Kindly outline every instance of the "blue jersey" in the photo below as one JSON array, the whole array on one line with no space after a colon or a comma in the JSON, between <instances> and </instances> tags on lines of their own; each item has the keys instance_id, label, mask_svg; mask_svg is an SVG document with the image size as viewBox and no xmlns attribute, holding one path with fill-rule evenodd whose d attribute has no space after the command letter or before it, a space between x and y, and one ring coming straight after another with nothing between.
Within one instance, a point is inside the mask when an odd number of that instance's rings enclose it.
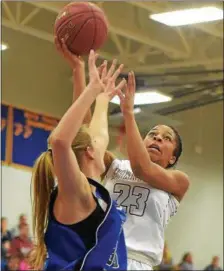
<instances>
[{"instance_id":1,"label":"blue jersey","mask_svg":"<svg viewBox=\"0 0 224 271\"><path fill-rule=\"evenodd\" d=\"M45 266L45 270L98 270L127 270L127 254L123 231L123 224L125 221L125 215L123 211L118 208L116 204L111 198L107 190L98 183L90 179L89 180L90 184L96 187L96 194L97 198L105 202L107 206L105 212L105 216L101 223L97 228L96 233L96 243L89 251L85 246L82 240L76 232L70 228L60 224L49 218L48 226L45 235L45 243L48 255Z\"/></svg>"}]
</instances>

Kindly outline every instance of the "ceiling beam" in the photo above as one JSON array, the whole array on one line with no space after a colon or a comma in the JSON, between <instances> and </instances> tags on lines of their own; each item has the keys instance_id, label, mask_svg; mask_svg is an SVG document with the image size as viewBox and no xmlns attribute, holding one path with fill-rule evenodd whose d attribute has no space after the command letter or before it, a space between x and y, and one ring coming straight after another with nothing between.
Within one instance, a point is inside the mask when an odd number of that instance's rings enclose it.
<instances>
[{"instance_id":1,"label":"ceiling beam","mask_svg":"<svg viewBox=\"0 0 224 271\"><path fill-rule=\"evenodd\" d=\"M21 14L21 10L22 2L20 1L18 1L16 5L16 22L19 23L20 22Z\"/></svg>"},{"instance_id":2,"label":"ceiling beam","mask_svg":"<svg viewBox=\"0 0 224 271\"><path fill-rule=\"evenodd\" d=\"M120 40L118 35L114 33L110 33L112 34L110 36L112 41L113 41L117 48L119 52L119 54L123 54L124 50L123 46Z\"/></svg>"},{"instance_id":3,"label":"ceiling beam","mask_svg":"<svg viewBox=\"0 0 224 271\"><path fill-rule=\"evenodd\" d=\"M168 63L152 65L143 65L132 67L131 67L131 63L129 63L130 67L129 68L133 68L136 72L147 73L151 71L161 70L171 68L169 69L176 68L191 67L201 65L217 65L221 67L222 66L223 68L223 58L219 57L221 58L207 59L198 59L187 61L180 61L173 63ZM30 35L53 43L54 41L53 35L52 35L41 30L35 29L31 27L24 25L20 25L16 23L14 23L9 20L2 18L2 25L4 26L23 33L28 34ZM100 54L102 58L104 58L108 60L111 60L115 57L107 52L99 51L99 55Z\"/></svg>"},{"instance_id":4,"label":"ceiling beam","mask_svg":"<svg viewBox=\"0 0 224 271\"><path fill-rule=\"evenodd\" d=\"M32 18L36 16L36 13L37 15L40 11L40 8L36 7L36 8L32 10L33 11L29 13L28 16L23 19L24 20L20 22L21 25L25 25L26 24L31 20L34 19Z\"/></svg>"},{"instance_id":5,"label":"ceiling beam","mask_svg":"<svg viewBox=\"0 0 224 271\"><path fill-rule=\"evenodd\" d=\"M181 49L179 45L178 44L174 45L176 43L172 41L170 42L172 43L163 43L160 41L154 39L148 35L147 34L144 30L139 29L134 25L129 26L131 27L121 27L122 24L117 20L114 17L113 21L113 23L111 19L110 27L110 31L111 31L128 39L130 39L149 46L149 47L158 49L165 53L167 55L174 55L177 57L184 58L188 58L188 55L185 50Z\"/></svg>"},{"instance_id":6,"label":"ceiling beam","mask_svg":"<svg viewBox=\"0 0 224 271\"><path fill-rule=\"evenodd\" d=\"M14 23L16 23L16 20L11 11L8 5L8 3L3 1L2 3L3 9L5 12L5 13L10 21Z\"/></svg>"},{"instance_id":7,"label":"ceiling beam","mask_svg":"<svg viewBox=\"0 0 224 271\"><path fill-rule=\"evenodd\" d=\"M36 29L29 26L19 24L11 22L11 21L4 18L2 18L2 25L8 28L21 32L46 41L54 43L54 38L52 34L47 33L41 30ZM107 60L111 60L114 59L114 56L106 52L100 51L99 53L101 57L107 59Z\"/></svg>"},{"instance_id":8,"label":"ceiling beam","mask_svg":"<svg viewBox=\"0 0 224 271\"><path fill-rule=\"evenodd\" d=\"M51 1L47 2L37 1L30 2L32 1L25 1L26 3L31 4L37 7L42 8L49 11L56 13L57 13L67 4L71 2L61 1L57 2Z\"/></svg>"},{"instance_id":9,"label":"ceiling beam","mask_svg":"<svg viewBox=\"0 0 224 271\"><path fill-rule=\"evenodd\" d=\"M197 59L191 60L177 61L172 63L168 63L151 65L145 65L132 67L135 71L143 73L147 73L146 74L152 71L159 70L169 69L176 68L187 68L202 65L206 66L207 64L211 65L212 64L217 66L221 68L223 67L223 59L221 56L220 58L208 59Z\"/></svg>"},{"instance_id":10,"label":"ceiling beam","mask_svg":"<svg viewBox=\"0 0 224 271\"><path fill-rule=\"evenodd\" d=\"M25 25L21 25L16 23L12 23L12 22L4 18L2 18L2 25L9 28L23 33L26 34L36 37L49 42L54 42L54 40L53 35L47 33L31 27Z\"/></svg>"}]
</instances>

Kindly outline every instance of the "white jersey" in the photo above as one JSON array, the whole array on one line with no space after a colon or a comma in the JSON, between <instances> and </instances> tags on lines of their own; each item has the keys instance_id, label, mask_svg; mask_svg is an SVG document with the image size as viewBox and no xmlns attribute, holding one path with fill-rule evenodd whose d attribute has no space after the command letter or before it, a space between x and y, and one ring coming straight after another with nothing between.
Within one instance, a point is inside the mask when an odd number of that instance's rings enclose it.
<instances>
[{"instance_id":1,"label":"white jersey","mask_svg":"<svg viewBox=\"0 0 224 271\"><path fill-rule=\"evenodd\" d=\"M124 225L124 231L128 253L128 257L134 259L142 259L142 261L153 266L160 264L163 255L164 241L164 230L170 219L177 211L179 203L171 194L151 187L146 183L135 177L131 169L130 162L127 160L118 160L114 160L105 177L105 185L113 199L117 201L118 205L123 207L127 214L127 220Z\"/></svg>"}]
</instances>

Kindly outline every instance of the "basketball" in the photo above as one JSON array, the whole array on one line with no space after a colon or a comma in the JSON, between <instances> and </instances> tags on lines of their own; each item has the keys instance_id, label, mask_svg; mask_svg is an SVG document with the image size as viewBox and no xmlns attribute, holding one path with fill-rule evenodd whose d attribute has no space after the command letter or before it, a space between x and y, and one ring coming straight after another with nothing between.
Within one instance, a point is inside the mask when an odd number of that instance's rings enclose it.
<instances>
[{"instance_id":1,"label":"basketball","mask_svg":"<svg viewBox=\"0 0 224 271\"><path fill-rule=\"evenodd\" d=\"M87 2L74 2L65 6L58 15L54 27L54 31L59 40L64 39L65 42L69 50L73 53L77 55L88 55L91 49L97 50L103 45L107 38L108 32L108 24L107 19L102 9L94 4Z\"/></svg>"}]
</instances>

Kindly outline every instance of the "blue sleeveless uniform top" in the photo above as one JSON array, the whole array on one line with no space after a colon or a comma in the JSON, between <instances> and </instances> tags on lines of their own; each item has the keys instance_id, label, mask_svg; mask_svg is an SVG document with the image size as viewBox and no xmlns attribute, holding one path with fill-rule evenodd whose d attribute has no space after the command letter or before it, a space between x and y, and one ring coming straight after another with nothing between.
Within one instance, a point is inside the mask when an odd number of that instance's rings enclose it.
<instances>
[{"instance_id":1,"label":"blue sleeveless uniform top","mask_svg":"<svg viewBox=\"0 0 224 271\"><path fill-rule=\"evenodd\" d=\"M117 205L111 198L108 191L100 184L88 178L90 184L96 187L96 196L98 200L100 199L107 205L106 208L104 218L97 228L95 233L96 235L96 240L94 245L89 249L87 249L83 241L80 237L74 230L67 226L56 222L55 220L50 217L45 234L45 243L48 255L46 260L45 267L45 271L70 270L89 270L93 271L108 270L127 270L127 254L124 237L123 228L123 224L126 218L124 211L120 209Z\"/></svg>"}]
</instances>

